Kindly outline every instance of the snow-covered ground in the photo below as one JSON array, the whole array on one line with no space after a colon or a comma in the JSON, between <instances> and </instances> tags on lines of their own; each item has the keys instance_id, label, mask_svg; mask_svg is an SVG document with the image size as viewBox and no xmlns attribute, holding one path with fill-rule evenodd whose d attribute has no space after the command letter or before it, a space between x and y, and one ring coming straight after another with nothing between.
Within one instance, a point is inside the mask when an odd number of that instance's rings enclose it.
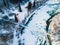
<instances>
[{"instance_id":1,"label":"snow-covered ground","mask_svg":"<svg viewBox=\"0 0 60 45\"><path fill-rule=\"evenodd\" d=\"M51 4L60 3L60 0L49 0L48 4Z\"/></svg>"},{"instance_id":2,"label":"snow-covered ground","mask_svg":"<svg viewBox=\"0 0 60 45\"><path fill-rule=\"evenodd\" d=\"M35 13L33 17L28 25L29 26L25 28L24 33L22 36L22 38L26 39L24 40L24 44L26 45L49 45L49 42L47 36L46 29L45 31L46 25L46 21L50 16L47 12L47 11L51 11L55 9L51 7L50 7L47 5L46 5L40 9L38 9ZM45 41L46 41L46 42L45 43Z\"/></svg>"},{"instance_id":3,"label":"snow-covered ground","mask_svg":"<svg viewBox=\"0 0 60 45\"><path fill-rule=\"evenodd\" d=\"M51 16L46 12L49 11L53 10L54 9L49 7L49 6L46 5L40 9L36 11L32 19L28 25L27 29L26 27L24 31L25 33L22 35L25 40L24 39L25 43L24 41L25 45L40 45L38 44L44 45L44 43L47 45L49 45L49 43L46 32L45 27L46 29L46 20ZM46 40L46 44L45 42Z\"/></svg>"}]
</instances>

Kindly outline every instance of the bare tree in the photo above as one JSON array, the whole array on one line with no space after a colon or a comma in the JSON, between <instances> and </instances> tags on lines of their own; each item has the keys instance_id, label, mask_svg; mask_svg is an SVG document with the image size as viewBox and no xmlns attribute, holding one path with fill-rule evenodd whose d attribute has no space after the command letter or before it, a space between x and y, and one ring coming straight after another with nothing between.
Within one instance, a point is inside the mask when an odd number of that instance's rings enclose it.
<instances>
[{"instance_id":1,"label":"bare tree","mask_svg":"<svg viewBox=\"0 0 60 45\"><path fill-rule=\"evenodd\" d=\"M20 3L18 6L19 8L19 12L23 12L22 11Z\"/></svg>"},{"instance_id":2,"label":"bare tree","mask_svg":"<svg viewBox=\"0 0 60 45\"><path fill-rule=\"evenodd\" d=\"M20 0L20 2L21 4L23 0Z\"/></svg>"},{"instance_id":3,"label":"bare tree","mask_svg":"<svg viewBox=\"0 0 60 45\"><path fill-rule=\"evenodd\" d=\"M15 14L15 21L18 22L18 17L17 19L18 14Z\"/></svg>"},{"instance_id":4,"label":"bare tree","mask_svg":"<svg viewBox=\"0 0 60 45\"><path fill-rule=\"evenodd\" d=\"M33 9L35 9L35 0L34 0L33 5Z\"/></svg>"},{"instance_id":5,"label":"bare tree","mask_svg":"<svg viewBox=\"0 0 60 45\"><path fill-rule=\"evenodd\" d=\"M3 0L4 6L6 6L6 4L5 0Z\"/></svg>"},{"instance_id":6,"label":"bare tree","mask_svg":"<svg viewBox=\"0 0 60 45\"><path fill-rule=\"evenodd\" d=\"M32 3L30 1L27 6L28 12L28 17L29 15L30 10L31 12Z\"/></svg>"}]
</instances>

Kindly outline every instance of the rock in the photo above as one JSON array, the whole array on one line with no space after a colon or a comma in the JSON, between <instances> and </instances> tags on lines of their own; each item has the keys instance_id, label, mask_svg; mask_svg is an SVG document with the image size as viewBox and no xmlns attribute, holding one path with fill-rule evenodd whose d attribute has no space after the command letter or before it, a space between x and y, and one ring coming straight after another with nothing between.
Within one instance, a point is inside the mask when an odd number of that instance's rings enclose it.
<instances>
[{"instance_id":1,"label":"rock","mask_svg":"<svg viewBox=\"0 0 60 45\"><path fill-rule=\"evenodd\" d=\"M52 18L52 22L50 23L50 27L48 28L52 29L48 32L51 34L50 36L52 44L53 45L60 45L59 41L60 43L60 13L56 13L58 14L56 15Z\"/></svg>"}]
</instances>

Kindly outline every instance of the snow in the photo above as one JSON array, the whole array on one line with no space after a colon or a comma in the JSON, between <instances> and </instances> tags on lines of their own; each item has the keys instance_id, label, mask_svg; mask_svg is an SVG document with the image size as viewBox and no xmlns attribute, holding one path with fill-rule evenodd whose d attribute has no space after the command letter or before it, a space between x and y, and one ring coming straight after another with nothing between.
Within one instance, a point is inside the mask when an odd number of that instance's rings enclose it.
<instances>
[{"instance_id":1,"label":"snow","mask_svg":"<svg viewBox=\"0 0 60 45\"><path fill-rule=\"evenodd\" d=\"M51 10L53 9L47 6L45 6L34 13L36 14L34 15L32 20L30 22L28 26L24 31L25 32L24 36L25 42L24 41L25 45L39 45L39 42L41 43L40 44L44 44L45 39L48 43L47 36L46 38L47 35L45 30L46 26L46 20L51 16L45 12L49 11L47 10ZM49 43L46 44L49 45ZM40 39L40 41L38 40ZM42 39L42 43L41 41ZM47 8L46 9L46 7L47 7Z\"/></svg>"},{"instance_id":2,"label":"snow","mask_svg":"<svg viewBox=\"0 0 60 45\"><path fill-rule=\"evenodd\" d=\"M16 29L14 32L13 44L11 45L18 45L18 40L16 36Z\"/></svg>"},{"instance_id":3,"label":"snow","mask_svg":"<svg viewBox=\"0 0 60 45\"><path fill-rule=\"evenodd\" d=\"M50 1L46 4L51 4L60 3L60 0L48 0Z\"/></svg>"},{"instance_id":4,"label":"snow","mask_svg":"<svg viewBox=\"0 0 60 45\"><path fill-rule=\"evenodd\" d=\"M43 9L43 12L54 10L54 8L50 7L48 5L44 6L41 10L42 11Z\"/></svg>"},{"instance_id":5,"label":"snow","mask_svg":"<svg viewBox=\"0 0 60 45\"><path fill-rule=\"evenodd\" d=\"M24 35L25 42L24 43L25 43L25 45L39 45L39 44L43 45L45 40L47 41L47 44L46 45L49 45L49 43L46 36L47 36L47 34L45 28L46 28L46 21L51 16L47 13L47 11L51 11L51 10L54 10L54 8L49 7L49 6L45 5L44 7L36 11L35 14L30 22L28 25L28 27L26 27L26 29L24 30L25 34L23 34ZM40 41L38 41L40 39ZM42 42L41 42L42 39ZM38 39L38 40L37 39Z\"/></svg>"},{"instance_id":6,"label":"snow","mask_svg":"<svg viewBox=\"0 0 60 45\"><path fill-rule=\"evenodd\" d=\"M0 33L5 34L5 33L9 33L9 32L5 30L4 32L3 29L2 29Z\"/></svg>"}]
</instances>

